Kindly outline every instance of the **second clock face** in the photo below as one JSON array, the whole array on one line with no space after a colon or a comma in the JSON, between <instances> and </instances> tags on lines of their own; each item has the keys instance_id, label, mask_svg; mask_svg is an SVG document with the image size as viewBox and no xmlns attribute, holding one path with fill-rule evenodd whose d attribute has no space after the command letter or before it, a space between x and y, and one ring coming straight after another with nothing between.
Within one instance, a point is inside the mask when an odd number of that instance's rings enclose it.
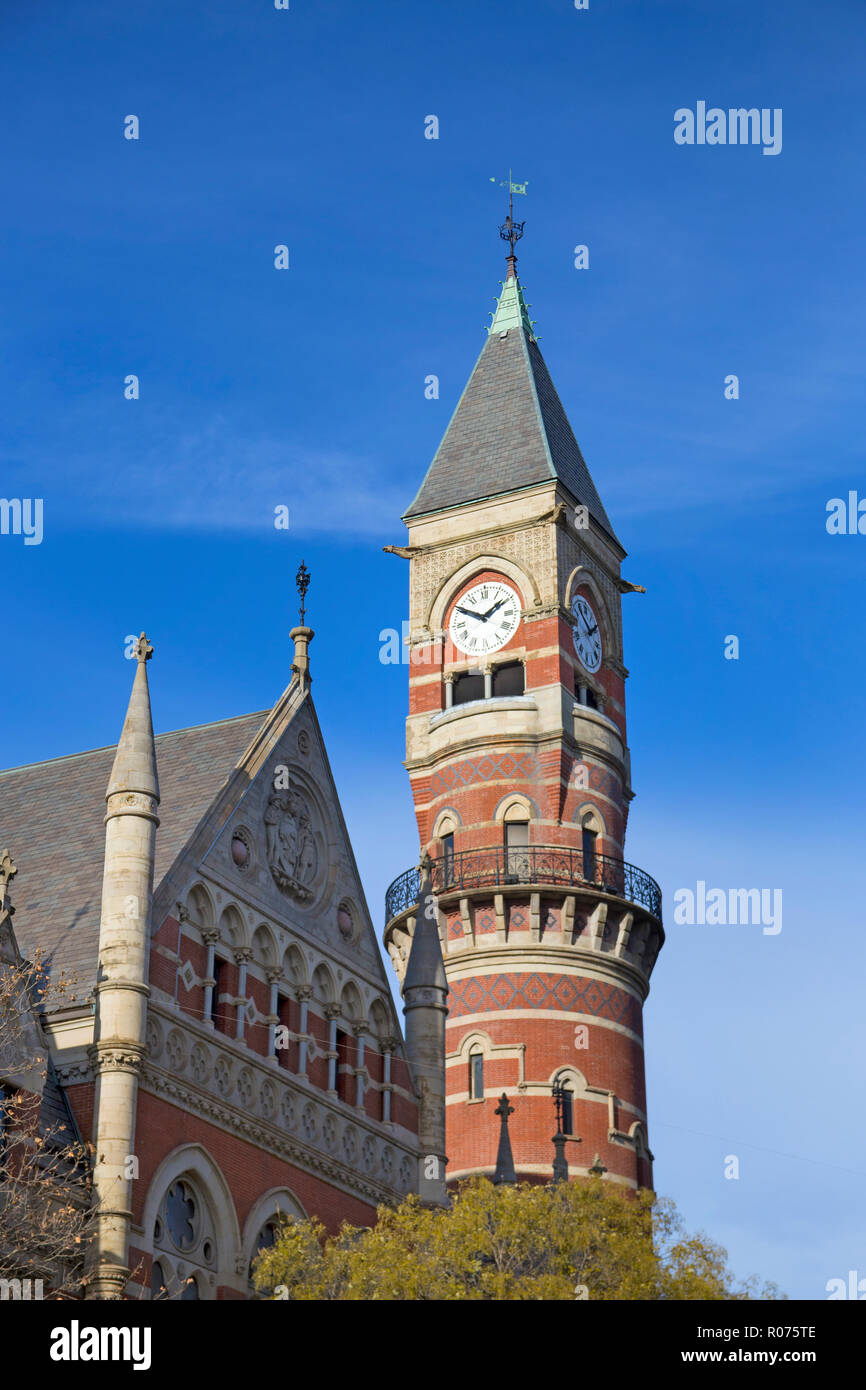
<instances>
[{"instance_id":1,"label":"second clock face","mask_svg":"<svg viewBox=\"0 0 866 1390\"><path fill-rule=\"evenodd\" d=\"M521 603L518 594L511 586L495 579L476 584L460 597L452 612L449 623L449 634L454 645L463 653L471 656L488 654L502 648L517 631L521 615Z\"/></svg>"},{"instance_id":2,"label":"second clock face","mask_svg":"<svg viewBox=\"0 0 866 1390\"><path fill-rule=\"evenodd\" d=\"M576 655L586 670L595 673L600 667L602 658L602 645L598 621L589 602L582 595L575 595L572 601L573 629L573 639Z\"/></svg>"}]
</instances>

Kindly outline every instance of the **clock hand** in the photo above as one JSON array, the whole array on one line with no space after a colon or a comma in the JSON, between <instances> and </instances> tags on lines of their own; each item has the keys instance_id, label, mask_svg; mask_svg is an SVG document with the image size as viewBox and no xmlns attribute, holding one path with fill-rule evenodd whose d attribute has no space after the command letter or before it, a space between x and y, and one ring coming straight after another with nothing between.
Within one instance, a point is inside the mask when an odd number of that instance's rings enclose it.
<instances>
[{"instance_id":1,"label":"clock hand","mask_svg":"<svg viewBox=\"0 0 866 1390\"><path fill-rule=\"evenodd\" d=\"M455 611L464 615L470 617L486 622L487 618L487 615L470 611L457 606Z\"/></svg>"},{"instance_id":2,"label":"clock hand","mask_svg":"<svg viewBox=\"0 0 866 1390\"><path fill-rule=\"evenodd\" d=\"M485 621L503 605L507 600L507 596L501 599L489 610L484 615L484 619Z\"/></svg>"}]
</instances>

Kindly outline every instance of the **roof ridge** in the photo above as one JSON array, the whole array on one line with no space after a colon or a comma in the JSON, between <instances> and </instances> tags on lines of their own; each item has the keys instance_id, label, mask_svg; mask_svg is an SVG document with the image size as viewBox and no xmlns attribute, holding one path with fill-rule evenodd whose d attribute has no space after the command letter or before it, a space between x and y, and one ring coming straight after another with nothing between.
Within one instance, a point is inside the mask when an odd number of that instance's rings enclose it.
<instances>
[{"instance_id":1,"label":"roof ridge","mask_svg":"<svg viewBox=\"0 0 866 1390\"><path fill-rule=\"evenodd\" d=\"M519 330L520 341L527 368L531 395L534 403L537 421L551 480L555 480L559 477L553 456L542 404L539 395L538 384L530 351L530 343L535 341L521 326Z\"/></svg>"},{"instance_id":2,"label":"roof ridge","mask_svg":"<svg viewBox=\"0 0 866 1390\"><path fill-rule=\"evenodd\" d=\"M0 769L0 778L11 773L89 757L97 753L110 752L117 748L117 742L67 754ZM156 742L177 734L210 729L256 717L264 718L272 711L268 708L260 711L254 711L196 725L190 725L175 729L167 730L155 735Z\"/></svg>"}]
</instances>

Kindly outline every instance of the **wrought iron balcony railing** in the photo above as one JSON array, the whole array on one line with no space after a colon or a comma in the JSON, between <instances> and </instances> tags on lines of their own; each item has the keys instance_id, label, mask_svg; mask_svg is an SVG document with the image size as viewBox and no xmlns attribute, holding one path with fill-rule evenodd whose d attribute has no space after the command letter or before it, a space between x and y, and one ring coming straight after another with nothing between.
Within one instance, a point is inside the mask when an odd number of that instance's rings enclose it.
<instances>
[{"instance_id":1,"label":"wrought iron balcony railing","mask_svg":"<svg viewBox=\"0 0 866 1390\"><path fill-rule=\"evenodd\" d=\"M655 880L642 870L620 859L563 846L532 846L516 848L492 847L460 852L431 861L432 890L437 895L448 892L515 885L589 886L643 906L660 921L662 917L661 890ZM393 881L386 893L386 923L411 908L419 900L420 874L417 867L408 870Z\"/></svg>"}]
</instances>

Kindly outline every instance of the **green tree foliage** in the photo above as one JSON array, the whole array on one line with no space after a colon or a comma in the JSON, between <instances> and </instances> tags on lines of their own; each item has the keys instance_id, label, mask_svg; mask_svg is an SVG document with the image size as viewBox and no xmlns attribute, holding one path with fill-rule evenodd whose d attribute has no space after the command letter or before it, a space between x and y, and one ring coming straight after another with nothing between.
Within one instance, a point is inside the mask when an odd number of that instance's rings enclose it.
<instances>
[{"instance_id":1,"label":"green tree foliage","mask_svg":"<svg viewBox=\"0 0 866 1390\"><path fill-rule=\"evenodd\" d=\"M373 1229L344 1226L331 1238L316 1221L284 1222L273 1246L260 1254L254 1269L255 1286L264 1296L302 1301L355 1300L678 1300L779 1298L776 1286L736 1285L727 1266L726 1252L703 1236L687 1234L673 1204L645 1192L630 1195L597 1177L580 1183L501 1186L479 1177L462 1184L446 1210L427 1209L412 1195L396 1208L381 1207Z\"/></svg>"}]
</instances>

